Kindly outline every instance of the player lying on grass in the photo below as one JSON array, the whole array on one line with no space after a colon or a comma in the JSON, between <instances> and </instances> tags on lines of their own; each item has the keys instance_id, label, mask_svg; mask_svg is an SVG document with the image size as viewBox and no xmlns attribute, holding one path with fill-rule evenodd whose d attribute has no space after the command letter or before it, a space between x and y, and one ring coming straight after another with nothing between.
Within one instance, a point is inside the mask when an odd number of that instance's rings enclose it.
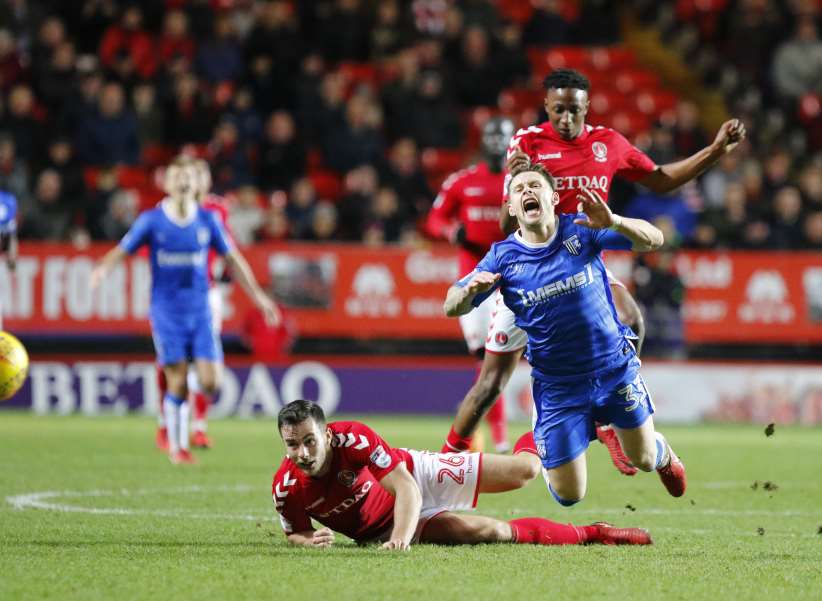
<instances>
[{"instance_id":1,"label":"player lying on grass","mask_svg":"<svg viewBox=\"0 0 822 601\"><path fill-rule=\"evenodd\" d=\"M546 519L533 517L505 521L483 516L454 513L474 508L479 494L502 492L522 487L538 475L540 467L530 432L520 437L511 456L467 452L445 454L394 448L363 423L352 421L327 423L322 409L311 401L296 400L283 407L278 416L278 426L287 454L273 480L272 496L289 542L310 547L328 547L334 543L336 531L361 543L382 543L382 548L404 550L414 543L451 544L508 543L555 545L595 543L606 544L651 544L650 534L637 528L616 528L604 523L582 526L556 523ZM312 519L325 527L314 529Z\"/></svg>"},{"instance_id":2,"label":"player lying on grass","mask_svg":"<svg viewBox=\"0 0 822 601\"><path fill-rule=\"evenodd\" d=\"M639 370L640 363L630 339L632 332L618 320L606 271L600 254L603 249L653 250L664 244L661 231L646 221L615 216L595 190L584 189L578 197L581 214L554 214L559 198L553 178L542 166L526 164L511 171L508 208L520 228L504 241L495 244L475 269L449 289L443 309L451 317L469 312L499 288L505 303L528 338L528 359L532 367L532 388L535 407L534 436L553 497L562 505L570 506L583 498L587 488L586 448L595 435L595 422L612 424L631 463L644 472L656 469L669 493L677 498L686 492L685 469L663 436L655 430L653 420L654 407Z\"/></svg>"}]
</instances>

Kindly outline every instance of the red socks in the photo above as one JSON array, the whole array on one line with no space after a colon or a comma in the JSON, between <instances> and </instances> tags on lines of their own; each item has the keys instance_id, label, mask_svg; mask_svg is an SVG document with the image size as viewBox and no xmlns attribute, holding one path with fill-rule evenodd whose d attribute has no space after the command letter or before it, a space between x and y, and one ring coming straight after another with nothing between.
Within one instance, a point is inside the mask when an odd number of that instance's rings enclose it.
<instances>
[{"instance_id":1,"label":"red socks","mask_svg":"<svg viewBox=\"0 0 822 601\"><path fill-rule=\"evenodd\" d=\"M456 433L452 425L445 443L439 452L446 453L463 452L469 450L473 436L463 437Z\"/></svg>"},{"instance_id":2,"label":"red socks","mask_svg":"<svg viewBox=\"0 0 822 601\"><path fill-rule=\"evenodd\" d=\"M582 544L597 541L598 529L594 526L587 526L577 527L571 524L561 524L542 518L533 517L513 520L508 522L512 528L515 543L522 544L556 545L575 544Z\"/></svg>"},{"instance_id":3,"label":"red socks","mask_svg":"<svg viewBox=\"0 0 822 601\"><path fill-rule=\"evenodd\" d=\"M538 452L536 448L535 442L532 431L526 431L517 441L513 449L513 454L516 455L520 453L530 453L538 456Z\"/></svg>"},{"instance_id":4,"label":"red socks","mask_svg":"<svg viewBox=\"0 0 822 601\"><path fill-rule=\"evenodd\" d=\"M202 392L197 392L193 394L194 419L205 421L207 417L208 411L210 404L210 400L209 396Z\"/></svg>"},{"instance_id":5,"label":"red socks","mask_svg":"<svg viewBox=\"0 0 822 601\"><path fill-rule=\"evenodd\" d=\"M492 406L485 417L486 420L489 425L493 442L498 452L505 452L510 448L508 443L506 414L504 400L501 395Z\"/></svg>"}]
</instances>

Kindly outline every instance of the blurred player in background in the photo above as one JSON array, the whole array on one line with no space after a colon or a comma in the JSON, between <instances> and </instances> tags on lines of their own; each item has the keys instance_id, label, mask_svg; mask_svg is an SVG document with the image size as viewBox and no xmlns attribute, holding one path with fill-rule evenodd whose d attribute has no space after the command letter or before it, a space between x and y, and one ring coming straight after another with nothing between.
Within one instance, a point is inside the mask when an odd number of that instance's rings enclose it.
<instances>
[{"instance_id":1,"label":"blurred player in background","mask_svg":"<svg viewBox=\"0 0 822 601\"><path fill-rule=\"evenodd\" d=\"M196 448L211 448L212 442L207 433L207 417L209 408L213 401L213 396L205 391L200 384L195 364L189 364L187 380L190 400L193 406L193 432L190 445ZM195 174L195 199L202 208L215 214L230 240L231 234L228 224L228 210L224 198L210 193L212 182L211 172L208 163L202 159L192 159L191 164ZM219 337L222 328L224 297L229 279L229 275L224 263L212 248L208 255L207 273L210 285L208 295L212 316L213 327ZM158 412L158 428L156 436L156 446L164 451L168 451L168 435L163 411L161 406ZM164 398L167 388L163 367L158 366L158 387L160 391L160 398Z\"/></svg>"},{"instance_id":2,"label":"blurred player in background","mask_svg":"<svg viewBox=\"0 0 822 601\"><path fill-rule=\"evenodd\" d=\"M563 506L573 505L584 497L587 486L586 448L595 435L595 422L612 424L630 462L643 471L656 470L671 496L682 497L686 488L685 468L663 436L653 428L653 404L639 370L640 362L631 340L633 332L619 321L601 254L603 249L646 251L658 249L664 242L662 232L647 221L614 215L596 191L583 187L577 199L582 214L557 215L554 208L560 201L555 180L541 165L524 164L513 168L509 185L508 212L517 219L518 231L494 246L473 271L449 289L445 303L446 315L455 316L470 312L498 289L521 329L528 337L528 360L532 367L532 389L535 409L533 433L551 494Z\"/></svg>"},{"instance_id":3,"label":"blurred player in background","mask_svg":"<svg viewBox=\"0 0 822 601\"><path fill-rule=\"evenodd\" d=\"M606 544L651 544L651 538L646 531L636 528L614 528L604 523L582 526L556 523L542 518L521 518L507 522L484 516L455 513L474 508L479 494L503 492L522 487L539 474L540 466L530 432L522 436L515 447L513 456L472 453L443 454L394 448L365 424L354 421L327 423L322 408L308 401L298 400L287 404L278 415L278 431L285 444L286 456L272 481L272 497L289 543L312 547L328 547L334 543L336 530L360 543L382 543L382 549L405 550L413 543L454 544L507 543L554 545L595 543ZM319 529L313 528L312 519L325 526Z\"/></svg>"},{"instance_id":4,"label":"blurred player in background","mask_svg":"<svg viewBox=\"0 0 822 601\"><path fill-rule=\"evenodd\" d=\"M17 205L16 198L11 194L0 190L0 255L4 255L8 269L11 273L15 270L18 251L18 245L16 221L17 213ZM0 330L2 330L3 322L3 307L0 303Z\"/></svg>"},{"instance_id":5,"label":"blurred player in background","mask_svg":"<svg viewBox=\"0 0 822 601\"><path fill-rule=\"evenodd\" d=\"M178 158L168 168L166 174L166 189L169 195L156 208L142 213L118 245L106 254L92 272L91 287L97 287L115 265L144 245L149 247L152 278L150 318L158 361L163 367L167 385L163 406L168 435L170 459L176 463L193 463L194 459L189 450L189 413L187 382L187 370L190 359L195 362L201 387L211 395L218 389L222 370L222 350L218 334L215 330L208 299L209 281L207 270L207 256L210 248L224 257L246 293L271 322L279 320L278 308L259 287L246 261L233 245L216 216L198 205L196 198L196 174L190 159Z\"/></svg>"},{"instance_id":6,"label":"blurred player in background","mask_svg":"<svg viewBox=\"0 0 822 601\"><path fill-rule=\"evenodd\" d=\"M504 237L500 229L500 194L504 181L504 166L507 149L515 128L511 119L496 117L488 120L483 127L481 141L482 161L451 175L445 180L428 216L425 226L428 233L435 237L447 240L459 248L459 274L468 274L490 248L492 243ZM486 352L497 352L485 346L495 302L490 298L475 311L460 317L460 324L469 352L481 361ZM486 416L497 452L507 452L509 448L504 398L497 396ZM447 439L443 452L465 450L452 445Z\"/></svg>"},{"instance_id":7,"label":"blurred player in background","mask_svg":"<svg viewBox=\"0 0 822 601\"><path fill-rule=\"evenodd\" d=\"M613 178L620 177L639 183L658 193L669 192L703 173L736 147L745 137L744 125L735 119L723 123L712 144L689 157L674 163L658 165L612 128L587 126L585 119L588 111L590 82L581 74L573 70L561 69L548 74L544 82L546 93L544 104L549 122L518 130L511 141L508 152L507 169L530 162L542 165L555 177L560 200L556 213L577 213L577 195L584 186L596 191L606 203ZM486 353L479 378L462 402L452 429L457 448L467 448L478 421L507 383L525 347L526 335L515 326L513 314L498 297L495 303L496 309L486 347L496 352ZM632 328L636 336L637 351L641 352L645 326L639 307L624 285L609 274L611 293L620 321ZM597 428L597 436L608 448L615 466L625 475L634 475L637 470L626 459L613 432L607 427ZM510 216L503 229L511 230Z\"/></svg>"}]
</instances>

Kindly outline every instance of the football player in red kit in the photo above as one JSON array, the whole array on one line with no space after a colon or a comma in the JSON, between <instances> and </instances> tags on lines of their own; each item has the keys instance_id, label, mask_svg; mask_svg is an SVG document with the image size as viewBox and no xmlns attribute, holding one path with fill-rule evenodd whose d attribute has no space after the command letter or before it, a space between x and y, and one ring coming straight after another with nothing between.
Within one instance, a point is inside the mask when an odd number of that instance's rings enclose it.
<instances>
[{"instance_id":1,"label":"football player in red kit","mask_svg":"<svg viewBox=\"0 0 822 601\"><path fill-rule=\"evenodd\" d=\"M549 74L544 81L546 92L544 106L548 116L548 122L518 130L510 142L507 158L508 171L519 162L539 163L555 177L560 198L557 213L577 213L577 196L583 188L595 190L606 202L613 178L620 177L639 183L658 193L668 192L700 175L715 164L724 155L732 151L745 137L745 127L739 120L733 119L723 123L711 144L688 158L673 163L658 165L613 129L585 124L589 104L588 95L590 83L582 74L572 70L560 69ZM495 306L495 314L488 335L480 376L462 401L447 441L450 448L467 449L479 421L506 385L525 347L526 335L514 325L514 316L500 300ZM645 328L639 308L623 284L611 277L610 288L620 321L632 328L637 335L637 346L640 351ZM624 455L613 430L598 427L597 436L607 446L616 467L625 475L634 475L637 470Z\"/></svg>"},{"instance_id":2,"label":"football player in red kit","mask_svg":"<svg viewBox=\"0 0 822 601\"><path fill-rule=\"evenodd\" d=\"M272 497L289 543L315 547L328 547L334 543L336 531L360 543L380 543L383 549L406 550L414 543L453 544L508 543L555 545L570 544L648 544L652 542L647 531L637 528L616 528L602 522L587 526L561 524L542 518L524 518L507 521L455 512L474 508L480 493L502 492L522 487L541 471L531 432L520 438L511 456L464 452L444 454L394 448L365 424L353 421L326 423L322 409L311 401L296 400L283 407L278 416L278 428L285 445L286 456L272 481ZM324 526L318 529L312 525L312 519Z\"/></svg>"},{"instance_id":3,"label":"football player in red kit","mask_svg":"<svg viewBox=\"0 0 822 601\"><path fill-rule=\"evenodd\" d=\"M500 194L504 181L504 166L507 149L515 128L511 119L496 117L488 120L483 127L481 141L482 161L452 174L445 180L428 216L425 226L427 232L435 237L447 240L459 247L459 267L461 275L468 273L485 255L493 243L505 237L500 229ZM485 340L488 333L494 306L494 299L490 299L474 311L460 318L460 323L469 352L481 361L485 351ZM497 452L508 452L509 448L504 400L500 395L486 415Z\"/></svg>"}]
</instances>

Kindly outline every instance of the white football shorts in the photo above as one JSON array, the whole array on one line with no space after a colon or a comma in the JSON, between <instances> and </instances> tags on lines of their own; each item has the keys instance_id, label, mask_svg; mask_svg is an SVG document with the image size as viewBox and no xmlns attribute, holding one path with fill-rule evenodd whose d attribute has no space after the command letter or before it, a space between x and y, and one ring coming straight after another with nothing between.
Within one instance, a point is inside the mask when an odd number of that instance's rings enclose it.
<instances>
[{"instance_id":1,"label":"white football shorts","mask_svg":"<svg viewBox=\"0 0 822 601\"><path fill-rule=\"evenodd\" d=\"M459 316L459 321L467 347L472 354L482 349L491 323L493 310L495 305L494 300L495 295L492 295L467 314Z\"/></svg>"}]
</instances>

